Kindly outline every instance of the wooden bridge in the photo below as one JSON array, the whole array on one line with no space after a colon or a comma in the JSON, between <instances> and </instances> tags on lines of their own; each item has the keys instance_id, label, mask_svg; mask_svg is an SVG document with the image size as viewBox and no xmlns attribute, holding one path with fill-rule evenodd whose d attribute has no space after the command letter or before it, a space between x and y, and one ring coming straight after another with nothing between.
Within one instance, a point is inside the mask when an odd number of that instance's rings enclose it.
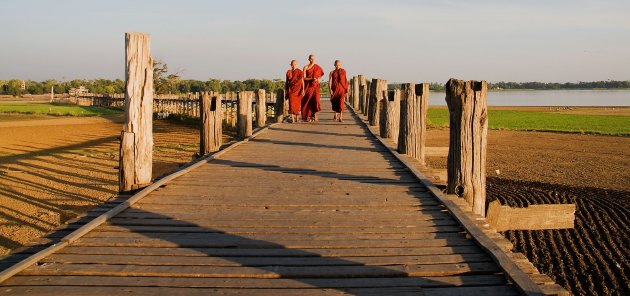
<instances>
[{"instance_id":1,"label":"wooden bridge","mask_svg":"<svg viewBox=\"0 0 630 296\"><path fill-rule=\"evenodd\" d=\"M400 91L387 91L387 81L374 78L371 84L361 75L352 79L351 111L344 123L332 121L332 112L325 109L317 123L264 125L268 115L265 92L257 91L256 124L260 129L252 135L253 92L238 92L238 135L245 139L219 151L222 135L221 100L229 95L203 93L195 103L201 123L200 154L207 157L151 184L153 91L152 84L148 34L126 33L127 89L125 100L125 122L121 136L119 181L121 192L143 189L132 196L124 196L49 234L40 245L9 256L0 262L0 294L13 295L302 295L539 295L565 293L563 289L538 272L521 254L508 252L512 245L485 224L485 141L486 121L485 82L448 81L446 98L451 112L451 137L449 151L448 195L443 194L418 169L424 161L428 84L404 84L402 100ZM287 105L280 91L274 107L276 120L281 121ZM397 147L377 136L364 119L384 137L399 139ZM357 107L366 118L358 116L352 109Z\"/></svg>"},{"instance_id":2,"label":"wooden bridge","mask_svg":"<svg viewBox=\"0 0 630 296\"><path fill-rule=\"evenodd\" d=\"M313 295L331 294L382 295L493 295L538 294L539 288L498 251L469 219L456 210L451 209L419 180L415 169L402 162L370 132L358 117L347 116L344 123L332 122L332 112L325 111L317 123L274 124L249 140L189 169L173 180L156 184L156 190L130 201L133 205L114 215L106 222L90 231L78 234L39 258L31 265L5 280L0 288L0 295L110 295L133 294L169 295ZM91 216L103 219L102 212L92 211Z\"/></svg>"}]
</instances>

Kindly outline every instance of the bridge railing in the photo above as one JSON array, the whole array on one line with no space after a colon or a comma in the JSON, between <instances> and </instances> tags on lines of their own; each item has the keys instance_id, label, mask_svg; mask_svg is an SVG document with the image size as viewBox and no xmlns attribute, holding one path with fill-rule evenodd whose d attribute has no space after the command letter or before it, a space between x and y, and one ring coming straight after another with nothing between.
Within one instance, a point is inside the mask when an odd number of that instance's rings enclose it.
<instances>
[{"instance_id":1,"label":"bridge railing","mask_svg":"<svg viewBox=\"0 0 630 296\"><path fill-rule=\"evenodd\" d=\"M153 102L153 113L157 115L158 119L165 118L172 115L183 116L193 118L200 118L200 103L201 93L195 92L196 93L176 94L162 94L154 95ZM59 102L69 103L84 106L112 107L119 108L124 108L125 94L98 94L88 93L72 97L56 99ZM221 99L222 120L227 126L236 127L237 119L238 91L231 91L217 94ZM261 89L255 92L255 100L252 100L252 110L258 110L259 100L259 96L264 96L264 114L268 117L275 117L276 100L278 91L274 92L268 93ZM253 112L253 119L258 122L257 112Z\"/></svg>"}]
</instances>

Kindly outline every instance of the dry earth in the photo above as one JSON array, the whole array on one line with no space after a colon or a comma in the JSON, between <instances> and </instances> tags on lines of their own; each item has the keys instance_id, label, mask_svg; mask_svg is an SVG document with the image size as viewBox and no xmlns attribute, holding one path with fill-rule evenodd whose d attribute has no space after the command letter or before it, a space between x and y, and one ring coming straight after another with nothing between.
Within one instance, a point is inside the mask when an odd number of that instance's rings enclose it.
<instances>
[{"instance_id":1,"label":"dry earth","mask_svg":"<svg viewBox=\"0 0 630 296\"><path fill-rule=\"evenodd\" d=\"M630 138L624 137L555 133L506 131L490 130L489 135L487 162L488 172L488 202L498 199L504 204L521 207L531 204L550 203L575 203L577 208L575 228L566 230L506 231L505 235L515 246L516 251L524 253L540 271L548 275L576 295L630 295L630 236ZM448 146L449 129L430 129L427 146ZM432 168L446 168L446 157L430 157L427 162Z\"/></svg>"},{"instance_id":2,"label":"dry earth","mask_svg":"<svg viewBox=\"0 0 630 296\"><path fill-rule=\"evenodd\" d=\"M41 236L60 224L96 205L114 197L117 191L118 139L121 128L121 116L105 118L95 117L86 118L70 117L36 120L0 121L0 254L5 254L33 239ZM192 155L198 151L198 129L187 125L170 123L163 121L155 121L154 127L155 145L153 177L159 176L192 160Z\"/></svg>"}]
</instances>

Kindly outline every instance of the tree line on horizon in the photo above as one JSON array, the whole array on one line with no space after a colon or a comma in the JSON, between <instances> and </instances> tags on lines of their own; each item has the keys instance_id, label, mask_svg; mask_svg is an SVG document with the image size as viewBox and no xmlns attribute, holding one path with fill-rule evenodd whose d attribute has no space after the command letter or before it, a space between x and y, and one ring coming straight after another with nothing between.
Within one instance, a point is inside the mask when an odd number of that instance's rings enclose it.
<instances>
[{"instance_id":1,"label":"tree line on horizon","mask_svg":"<svg viewBox=\"0 0 630 296\"><path fill-rule=\"evenodd\" d=\"M155 81L156 94L176 94L207 91L214 91L224 93L228 91L251 91L264 88L267 92L273 92L284 87L284 81L280 79L249 79L242 81L223 80L211 78L206 81L175 78L175 76L160 82ZM123 93L125 88L124 80L118 79L113 80L107 79L76 79L69 81L46 80L41 82L29 80L25 81L26 90L21 89L21 80L13 79L11 80L0 80L0 94L4 95L21 96L27 94L36 95L50 93L52 86L55 94L68 93L71 88L85 87L92 93ZM630 89L630 81L621 81L609 80L605 81L556 83L536 82L506 82L488 83L488 90L517 90L521 89L534 90L590 89ZM430 91L444 91L444 83L430 83ZM322 81L320 88L323 95L328 93L327 81ZM397 83L390 83L389 89L399 89L401 84Z\"/></svg>"},{"instance_id":2,"label":"tree line on horizon","mask_svg":"<svg viewBox=\"0 0 630 296\"><path fill-rule=\"evenodd\" d=\"M274 92L278 89L284 88L284 79L249 79L242 81L223 80L210 78L206 81L186 79L182 79L179 73L169 73L168 65L158 59L154 64L154 86L156 94L176 94L207 91L214 91L224 93L228 91L251 91L264 88L267 92ZM36 95L50 93L52 87L55 93L67 93L73 88L86 87L90 93L123 93L125 89L125 82L120 79L111 80L107 79L76 79L69 81L46 80L41 82L26 80L24 91L21 87L22 80L12 79L10 80L0 80L0 94L18 96L26 94ZM576 89L630 89L630 81L622 81L608 80L606 81L553 83L541 82L504 82L488 83L488 89L493 90L528 89L537 90ZM429 86L432 91L444 91L444 83L432 82ZM321 81L320 88L322 95L328 95L328 81ZM391 83L388 88L393 89L400 88L400 83Z\"/></svg>"}]
</instances>

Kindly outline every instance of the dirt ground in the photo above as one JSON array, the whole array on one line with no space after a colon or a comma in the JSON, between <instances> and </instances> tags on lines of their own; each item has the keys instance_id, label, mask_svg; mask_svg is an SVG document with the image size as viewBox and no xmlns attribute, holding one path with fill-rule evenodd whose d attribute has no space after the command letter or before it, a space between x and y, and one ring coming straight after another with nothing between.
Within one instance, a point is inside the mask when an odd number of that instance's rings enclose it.
<instances>
[{"instance_id":1,"label":"dirt ground","mask_svg":"<svg viewBox=\"0 0 630 296\"><path fill-rule=\"evenodd\" d=\"M112 198L117 194L118 137L121 130L122 116L104 118L98 117L81 118L77 117L59 117L29 120L0 121L0 254L5 254L35 238L39 237L66 221L94 206ZM157 177L192 160L193 155L198 151L198 129L189 125L171 123L164 121L154 121L154 165L153 176Z\"/></svg>"},{"instance_id":2,"label":"dirt ground","mask_svg":"<svg viewBox=\"0 0 630 296\"><path fill-rule=\"evenodd\" d=\"M630 295L630 219L630 137L620 137L555 133L489 130L488 141L487 169L488 174L487 201L499 200L504 204L521 207L531 204L548 203L575 203L577 207L575 228L567 230L505 231L505 236L514 244L516 251L524 253L541 272L547 274L575 295ZM427 146L448 146L449 129L430 129ZM446 168L446 157L429 157L428 165L435 168Z\"/></svg>"}]
</instances>

